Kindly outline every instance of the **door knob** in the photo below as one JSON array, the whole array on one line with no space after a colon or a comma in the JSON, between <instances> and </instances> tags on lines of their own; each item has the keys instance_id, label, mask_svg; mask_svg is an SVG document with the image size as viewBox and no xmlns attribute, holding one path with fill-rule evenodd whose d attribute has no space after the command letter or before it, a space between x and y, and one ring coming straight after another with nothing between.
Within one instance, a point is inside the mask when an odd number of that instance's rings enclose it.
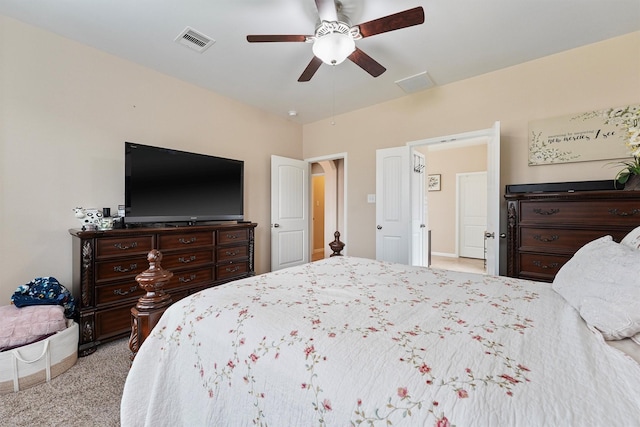
<instances>
[{"instance_id":1,"label":"door knob","mask_svg":"<svg viewBox=\"0 0 640 427\"><path fill-rule=\"evenodd\" d=\"M495 233L493 232L489 232L485 231L484 236L486 238L495 238Z\"/></svg>"},{"instance_id":2,"label":"door knob","mask_svg":"<svg viewBox=\"0 0 640 427\"><path fill-rule=\"evenodd\" d=\"M427 226L424 224L420 224L420 228L424 228Z\"/></svg>"},{"instance_id":3,"label":"door knob","mask_svg":"<svg viewBox=\"0 0 640 427\"><path fill-rule=\"evenodd\" d=\"M382 226L381 225L377 225L376 229L377 228L379 230L383 229L382 228Z\"/></svg>"},{"instance_id":4,"label":"door knob","mask_svg":"<svg viewBox=\"0 0 640 427\"><path fill-rule=\"evenodd\" d=\"M274 224L273 225L274 228L278 228L281 226L277 223L276 223Z\"/></svg>"}]
</instances>

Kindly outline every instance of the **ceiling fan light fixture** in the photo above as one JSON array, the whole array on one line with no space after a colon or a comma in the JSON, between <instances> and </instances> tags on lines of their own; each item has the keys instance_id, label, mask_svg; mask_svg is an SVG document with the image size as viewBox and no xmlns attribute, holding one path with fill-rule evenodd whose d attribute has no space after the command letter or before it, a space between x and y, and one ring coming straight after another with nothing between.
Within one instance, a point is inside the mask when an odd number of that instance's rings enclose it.
<instances>
[{"instance_id":1,"label":"ceiling fan light fixture","mask_svg":"<svg viewBox=\"0 0 640 427\"><path fill-rule=\"evenodd\" d=\"M315 40L312 48L314 55L320 59L325 63L331 65L337 65L343 62L349 55L355 51L355 42L349 34L345 34L338 32L330 32L330 33L323 35Z\"/></svg>"}]
</instances>

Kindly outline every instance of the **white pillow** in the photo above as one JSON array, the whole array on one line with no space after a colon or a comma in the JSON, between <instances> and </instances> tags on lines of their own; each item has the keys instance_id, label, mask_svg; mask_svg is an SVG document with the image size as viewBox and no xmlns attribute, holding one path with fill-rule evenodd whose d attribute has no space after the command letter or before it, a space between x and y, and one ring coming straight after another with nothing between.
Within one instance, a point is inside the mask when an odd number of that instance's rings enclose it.
<instances>
[{"instance_id":1,"label":"white pillow","mask_svg":"<svg viewBox=\"0 0 640 427\"><path fill-rule=\"evenodd\" d=\"M640 251L614 242L610 236L605 236L584 245L560 270L553 281L553 289L565 298L569 304L578 310L585 321L600 330L606 339L622 339L640 333Z\"/></svg>"},{"instance_id":2,"label":"white pillow","mask_svg":"<svg viewBox=\"0 0 640 427\"><path fill-rule=\"evenodd\" d=\"M633 249L640 249L640 225L626 235L620 243Z\"/></svg>"}]
</instances>

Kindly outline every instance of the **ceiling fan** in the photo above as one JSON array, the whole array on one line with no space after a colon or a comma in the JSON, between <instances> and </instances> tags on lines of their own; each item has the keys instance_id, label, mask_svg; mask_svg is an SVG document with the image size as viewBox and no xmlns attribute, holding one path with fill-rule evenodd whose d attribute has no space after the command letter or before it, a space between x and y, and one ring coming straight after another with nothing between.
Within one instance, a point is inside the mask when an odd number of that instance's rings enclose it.
<instances>
[{"instance_id":1,"label":"ceiling fan","mask_svg":"<svg viewBox=\"0 0 640 427\"><path fill-rule=\"evenodd\" d=\"M357 25L352 26L347 18L342 12L342 5L339 1L329 0L315 0L320 21L313 35L247 35L247 41L251 43L276 42L301 42L312 43L314 56L299 78L299 82L309 81L324 62L330 65L336 65L348 59L376 78L387 70L386 68L355 46L355 40L424 23L424 11L422 7L418 7L383 17Z\"/></svg>"}]
</instances>

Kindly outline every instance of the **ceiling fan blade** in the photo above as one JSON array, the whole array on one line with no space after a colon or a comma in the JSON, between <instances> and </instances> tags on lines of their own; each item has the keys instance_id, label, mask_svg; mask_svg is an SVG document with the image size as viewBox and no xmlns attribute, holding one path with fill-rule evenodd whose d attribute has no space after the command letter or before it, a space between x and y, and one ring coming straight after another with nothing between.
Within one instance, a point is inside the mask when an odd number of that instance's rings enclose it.
<instances>
[{"instance_id":1,"label":"ceiling fan blade","mask_svg":"<svg viewBox=\"0 0 640 427\"><path fill-rule=\"evenodd\" d=\"M314 56L299 78L297 82L306 82L310 80L322 64L322 60L315 56Z\"/></svg>"},{"instance_id":2,"label":"ceiling fan blade","mask_svg":"<svg viewBox=\"0 0 640 427\"><path fill-rule=\"evenodd\" d=\"M320 20L329 21L338 21L338 17L336 7L334 0L315 0Z\"/></svg>"},{"instance_id":3,"label":"ceiling fan blade","mask_svg":"<svg viewBox=\"0 0 640 427\"><path fill-rule=\"evenodd\" d=\"M358 25L361 34L363 38L383 33L424 23L424 11L422 6L407 10L370 21Z\"/></svg>"},{"instance_id":4,"label":"ceiling fan blade","mask_svg":"<svg viewBox=\"0 0 640 427\"><path fill-rule=\"evenodd\" d=\"M305 42L308 36L302 35L247 35L247 41L252 43L261 42Z\"/></svg>"},{"instance_id":5,"label":"ceiling fan blade","mask_svg":"<svg viewBox=\"0 0 640 427\"><path fill-rule=\"evenodd\" d=\"M352 54L348 56L349 61L350 60L374 77L377 77L385 72L386 68L384 67L368 55L358 48L357 47Z\"/></svg>"}]
</instances>

